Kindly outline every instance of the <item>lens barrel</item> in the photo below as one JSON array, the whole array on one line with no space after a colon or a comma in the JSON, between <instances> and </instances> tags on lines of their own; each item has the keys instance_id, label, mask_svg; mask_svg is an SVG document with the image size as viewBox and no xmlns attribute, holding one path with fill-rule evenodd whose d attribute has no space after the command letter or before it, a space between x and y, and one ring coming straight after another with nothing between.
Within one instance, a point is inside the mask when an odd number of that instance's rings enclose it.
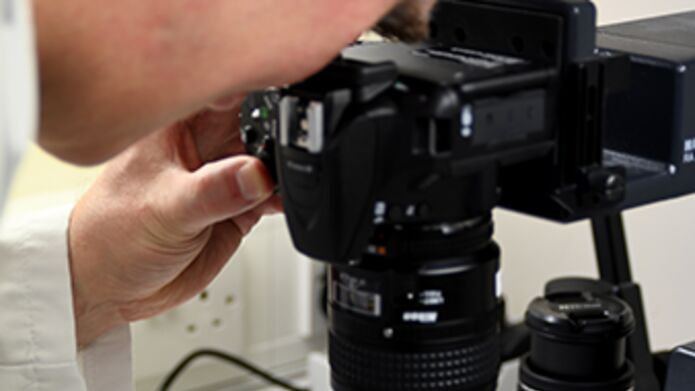
<instances>
[{"instance_id":1,"label":"lens barrel","mask_svg":"<svg viewBox=\"0 0 695 391\"><path fill-rule=\"evenodd\" d=\"M631 364L626 358L626 338L634 330L635 324L632 312L628 305L616 297L604 293L584 291L556 293L533 301L526 314L526 323L531 331L531 352L522 362L519 391L627 391L633 388L633 369Z\"/></svg>"},{"instance_id":2,"label":"lens barrel","mask_svg":"<svg viewBox=\"0 0 695 391\"><path fill-rule=\"evenodd\" d=\"M443 230L415 229L389 233L382 241L401 245L400 249L386 245L380 255L367 255L357 264L346 266L332 265L329 277L329 316L330 324L329 355L332 371L332 384L335 391L470 390L494 390L500 363L500 347L499 336L501 309L498 292L499 248L492 240L492 224L488 218L454 233Z\"/></svg>"}]
</instances>

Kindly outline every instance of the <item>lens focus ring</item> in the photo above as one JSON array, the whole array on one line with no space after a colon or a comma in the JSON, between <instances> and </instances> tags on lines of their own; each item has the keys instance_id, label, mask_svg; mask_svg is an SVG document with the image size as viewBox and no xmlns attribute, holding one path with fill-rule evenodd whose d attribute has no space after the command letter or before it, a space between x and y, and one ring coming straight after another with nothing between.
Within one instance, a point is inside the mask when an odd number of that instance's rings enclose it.
<instances>
[{"instance_id":1,"label":"lens focus ring","mask_svg":"<svg viewBox=\"0 0 695 391\"><path fill-rule=\"evenodd\" d=\"M332 371L333 387L338 391L372 390L376 391L387 390L436 390L440 391L457 390L494 390L500 357L498 336L492 335L483 339L478 338L475 343L444 350L437 350L415 353L397 352L366 348L352 343L344 339L337 338L331 333L330 342L330 356Z\"/></svg>"}]
</instances>

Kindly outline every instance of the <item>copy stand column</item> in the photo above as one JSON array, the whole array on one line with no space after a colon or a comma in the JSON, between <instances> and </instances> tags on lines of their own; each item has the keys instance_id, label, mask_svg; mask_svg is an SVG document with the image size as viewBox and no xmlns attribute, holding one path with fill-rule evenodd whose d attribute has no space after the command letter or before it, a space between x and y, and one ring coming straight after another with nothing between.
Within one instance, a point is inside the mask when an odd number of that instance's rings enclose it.
<instances>
[{"instance_id":1,"label":"copy stand column","mask_svg":"<svg viewBox=\"0 0 695 391\"><path fill-rule=\"evenodd\" d=\"M629 358L635 366L635 377L636 391L656 391L661 390L661 385L655 374L641 292L639 285L633 282L622 217L622 213L615 213L592 218L592 227L600 277L604 281L611 283L616 287L618 295L630 305L633 311L636 323L635 333L628 339L627 353Z\"/></svg>"}]
</instances>

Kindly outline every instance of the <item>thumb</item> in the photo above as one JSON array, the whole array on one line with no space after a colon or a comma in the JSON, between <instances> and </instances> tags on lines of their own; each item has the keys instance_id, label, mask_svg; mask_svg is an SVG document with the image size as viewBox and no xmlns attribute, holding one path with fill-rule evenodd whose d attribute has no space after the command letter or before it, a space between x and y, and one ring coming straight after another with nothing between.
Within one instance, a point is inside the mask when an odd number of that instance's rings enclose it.
<instances>
[{"instance_id":1,"label":"thumb","mask_svg":"<svg viewBox=\"0 0 695 391\"><path fill-rule=\"evenodd\" d=\"M271 197L273 192L273 182L263 164L260 160L247 156L238 156L207 164L197 171L189 175L187 183L180 189L181 193L171 205L174 209L171 214L177 224L182 229L189 232L198 232L212 225L238 216L258 206Z\"/></svg>"}]
</instances>

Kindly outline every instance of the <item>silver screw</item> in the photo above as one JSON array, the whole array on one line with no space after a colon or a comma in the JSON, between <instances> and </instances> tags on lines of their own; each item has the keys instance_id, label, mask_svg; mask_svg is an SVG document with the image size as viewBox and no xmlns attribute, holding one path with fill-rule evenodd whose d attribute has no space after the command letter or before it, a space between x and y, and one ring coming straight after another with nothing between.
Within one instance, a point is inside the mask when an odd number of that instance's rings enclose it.
<instances>
[{"instance_id":1,"label":"silver screw","mask_svg":"<svg viewBox=\"0 0 695 391\"><path fill-rule=\"evenodd\" d=\"M473 133L472 128L468 127L464 127L461 132L461 136L466 139L472 137Z\"/></svg>"},{"instance_id":2,"label":"silver screw","mask_svg":"<svg viewBox=\"0 0 695 391\"><path fill-rule=\"evenodd\" d=\"M678 171L676 166L674 165L670 165L669 168L669 172L671 175L675 175L677 172Z\"/></svg>"},{"instance_id":3,"label":"silver screw","mask_svg":"<svg viewBox=\"0 0 695 391\"><path fill-rule=\"evenodd\" d=\"M680 65L677 69L678 72L681 73L686 73L688 69L689 68L685 65Z\"/></svg>"},{"instance_id":4,"label":"silver screw","mask_svg":"<svg viewBox=\"0 0 695 391\"><path fill-rule=\"evenodd\" d=\"M394 336L394 330L391 328L387 328L383 330L383 334L385 338L390 339Z\"/></svg>"}]
</instances>

